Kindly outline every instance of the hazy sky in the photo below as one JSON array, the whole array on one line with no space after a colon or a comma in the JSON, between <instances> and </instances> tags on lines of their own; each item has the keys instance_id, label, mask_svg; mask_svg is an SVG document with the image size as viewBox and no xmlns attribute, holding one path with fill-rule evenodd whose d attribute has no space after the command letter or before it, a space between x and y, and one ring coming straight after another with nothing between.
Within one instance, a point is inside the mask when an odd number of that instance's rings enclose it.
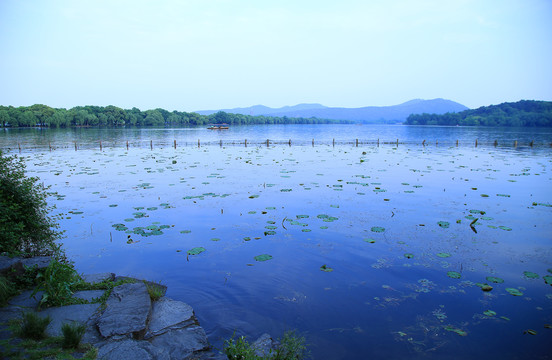
<instances>
[{"instance_id":1,"label":"hazy sky","mask_svg":"<svg viewBox=\"0 0 552 360\"><path fill-rule=\"evenodd\" d=\"M124 108L138 107L142 110L157 108L186 111L240 107L260 104L277 107L305 102L347 107L394 105L415 98L431 99L440 97L457 101L471 108L521 99L552 100L552 0L377 0L373 1L335 0L181 0L48 0L0 0L0 104L19 106L38 103L67 108L79 105L114 105Z\"/></svg>"}]
</instances>

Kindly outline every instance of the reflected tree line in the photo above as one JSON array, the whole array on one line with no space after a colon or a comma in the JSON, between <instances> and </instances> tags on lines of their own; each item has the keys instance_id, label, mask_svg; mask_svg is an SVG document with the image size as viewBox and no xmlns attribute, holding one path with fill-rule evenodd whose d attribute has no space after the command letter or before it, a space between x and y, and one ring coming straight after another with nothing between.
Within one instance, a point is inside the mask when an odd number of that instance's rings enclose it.
<instances>
[{"instance_id":1,"label":"reflected tree line","mask_svg":"<svg viewBox=\"0 0 552 360\"><path fill-rule=\"evenodd\" d=\"M331 123L350 123L345 121L314 118L257 116L227 113L222 111L209 115L202 115L192 112L168 111L160 108L151 110L142 111L135 107L131 109L124 109L114 106L80 106L69 109L55 108L39 104L26 107L0 106L0 127L32 127L39 126L56 128L61 127L94 126L189 126L210 124L214 123L219 124L223 123L236 125L243 124L308 124Z\"/></svg>"},{"instance_id":2,"label":"reflected tree line","mask_svg":"<svg viewBox=\"0 0 552 360\"><path fill-rule=\"evenodd\" d=\"M546 101L523 100L518 102L487 106L455 113L446 113L441 115L435 114L413 114L408 117L405 124L410 125L427 125L494 126L521 127L552 127L552 102Z\"/></svg>"}]
</instances>

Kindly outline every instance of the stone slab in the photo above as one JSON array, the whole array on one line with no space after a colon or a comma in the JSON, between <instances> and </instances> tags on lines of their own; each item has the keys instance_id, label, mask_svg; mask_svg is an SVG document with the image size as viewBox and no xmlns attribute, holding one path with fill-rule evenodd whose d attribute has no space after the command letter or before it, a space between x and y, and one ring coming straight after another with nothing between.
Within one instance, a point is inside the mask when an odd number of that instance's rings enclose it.
<instances>
[{"instance_id":1,"label":"stone slab","mask_svg":"<svg viewBox=\"0 0 552 360\"><path fill-rule=\"evenodd\" d=\"M169 298L164 297L153 303L148 330L144 338L147 339L161 334L171 329L183 328L192 325L198 325L197 319L191 306L183 302L174 300Z\"/></svg>"},{"instance_id":2,"label":"stone slab","mask_svg":"<svg viewBox=\"0 0 552 360\"><path fill-rule=\"evenodd\" d=\"M193 355L197 352L205 351L210 348L204 329L199 326L196 325L181 329L170 330L162 334L151 339L150 341L155 347L166 349L172 359L192 359L197 358Z\"/></svg>"},{"instance_id":3,"label":"stone slab","mask_svg":"<svg viewBox=\"0 0 552 360\"><path fill-rule=\"evenodd\" d=\"M81 276L84 281L88 283L93 284L100 283L106 280L114 280L115 278L115 273L106 272L105 273L89 274L85 274Z\"/></svg>"},{"instance_id":4,"label":"stone slab","mask_svg":"<svg viewBox=\"0 0 552 360\"><path fill-rule=\"evenodd\" d=\"M155 346L146 341L140 341L128 339L126 340L109 342L99 348L97 358L104 360L170 360L171 358L166 350Z\"/></svg>"},{"instance_id":5,"label":"stone slab","mask_svg":"<svg viewBox=\"0 0 552 360\"><path fill-rule=\"evenodd\" d=\"M105 290L86 290L82 291L78 291L73 294L73 297L86 300L90 302L94 301L94 299L97 299L101 297L105 292Z\"/></svg>"},{"instance_id":6,"label":"stone slab","mask_svg":"<svg viewBox=\"0 0 552 360\"><path fill-rule=\"evenodd\" d=\"M151 310L151 301L144 282L137 282L139 283L125 284L121 285L114 288L106 303L106 310L100 317L98 321L98 328L102 337L123 336L131 334L136 338L141 338L145 333L147 320Z\"/></svg>"},{"instance_id":7,"label":"stone slab","mask_svg":"<svg viewBox=\"0 0 552 360\"><path fill-rule=\"evenodd\" d=\"M50 336L62 336L61 328L64 323L68 323L77 322L83 324L87 324L89 320L99 308L100 304L80 304L78 305L72 305L59 307L49 308L37 313L39 316L43 317L50 316L52 320L45 332Z\"/></svg>"}]
</instances>

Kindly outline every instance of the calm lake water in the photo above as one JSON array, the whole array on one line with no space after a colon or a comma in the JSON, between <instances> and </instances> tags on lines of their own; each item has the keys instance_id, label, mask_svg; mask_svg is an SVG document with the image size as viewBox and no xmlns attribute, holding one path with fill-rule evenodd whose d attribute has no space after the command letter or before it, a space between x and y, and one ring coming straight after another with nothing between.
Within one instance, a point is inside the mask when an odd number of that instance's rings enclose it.
<instances>
[{"instance_id":1,"label":"calm lake water","mask_svg":"<svg viewBox=\"0 0 552 360\"><path fill-rule=\"evenodd\" d=\"M159 281L168 286L168 296L192 304L213 345L219 348L235 332L253 341L265 331L278 338L285 330L296 329L305 336L314 359L463 359L484 357L494 359L551 359L552 287L544 281L552 281L552 194L551 155L552 129L503 129L337 125L276 125L234 127L224 132L195 128L169 129L130 129L0 130L0 148L25 157L29 175L38 176L58 194L51 198L65 233L64 246L80 273L109 272ZM189 250L200 247L206 250L198 255L186 255ZM261 262L254 258L265 253L273 257ZM490 284L494 290L484 293L481 285ZM531 328L537 335L523 334Z\"/></svg>"}]
</instances>

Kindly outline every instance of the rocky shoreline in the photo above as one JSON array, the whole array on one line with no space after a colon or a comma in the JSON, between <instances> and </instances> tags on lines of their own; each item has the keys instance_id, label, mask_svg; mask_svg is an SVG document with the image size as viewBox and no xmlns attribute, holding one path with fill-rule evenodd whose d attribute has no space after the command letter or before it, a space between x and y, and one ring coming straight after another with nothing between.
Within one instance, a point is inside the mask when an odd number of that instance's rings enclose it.
<instances>
[{"instance_id":1,"label":"rocky shoreline","mask_svg":"<svg viewBox=\"0 0 552 360\"><path fill-rule=\"evenodd\" d=\"M158 359L162 360L179 359L226 359L226 355L212 349L204 330L200 325L192 307L186 303L163 296L153 302L147 290L146 281L134 278L135 282L127 283L114 287L105 304L91 302L103 296L105 290L90 290L74 292L73 297L86 300L90 303L47 308L40 311L38 307L42 294L38 293L32 298L32 290L25 291L9 300L8 305L0 308L0 339L8 339L12 337L7 325L9 320L18 318L25 312L35 312L42 317L50 316L52 320L45 332L50 336L61 336L61 326L65 323L78 322L86 325L86 331L81 342L90 344L98 349L98 359L130 359L135 360ZM0 255L0 272L18 271L28 266L46 267L50 260L47 256L27 259L12 259ZM107 279L115 281L132 278L116 276L112 273L83 275L85 281L92 284L101 282ZM254 345L259 354L265 354L277 344L265 333ZM164 286L163 295L167 291Z\"/></svg>"}]
</instances>

